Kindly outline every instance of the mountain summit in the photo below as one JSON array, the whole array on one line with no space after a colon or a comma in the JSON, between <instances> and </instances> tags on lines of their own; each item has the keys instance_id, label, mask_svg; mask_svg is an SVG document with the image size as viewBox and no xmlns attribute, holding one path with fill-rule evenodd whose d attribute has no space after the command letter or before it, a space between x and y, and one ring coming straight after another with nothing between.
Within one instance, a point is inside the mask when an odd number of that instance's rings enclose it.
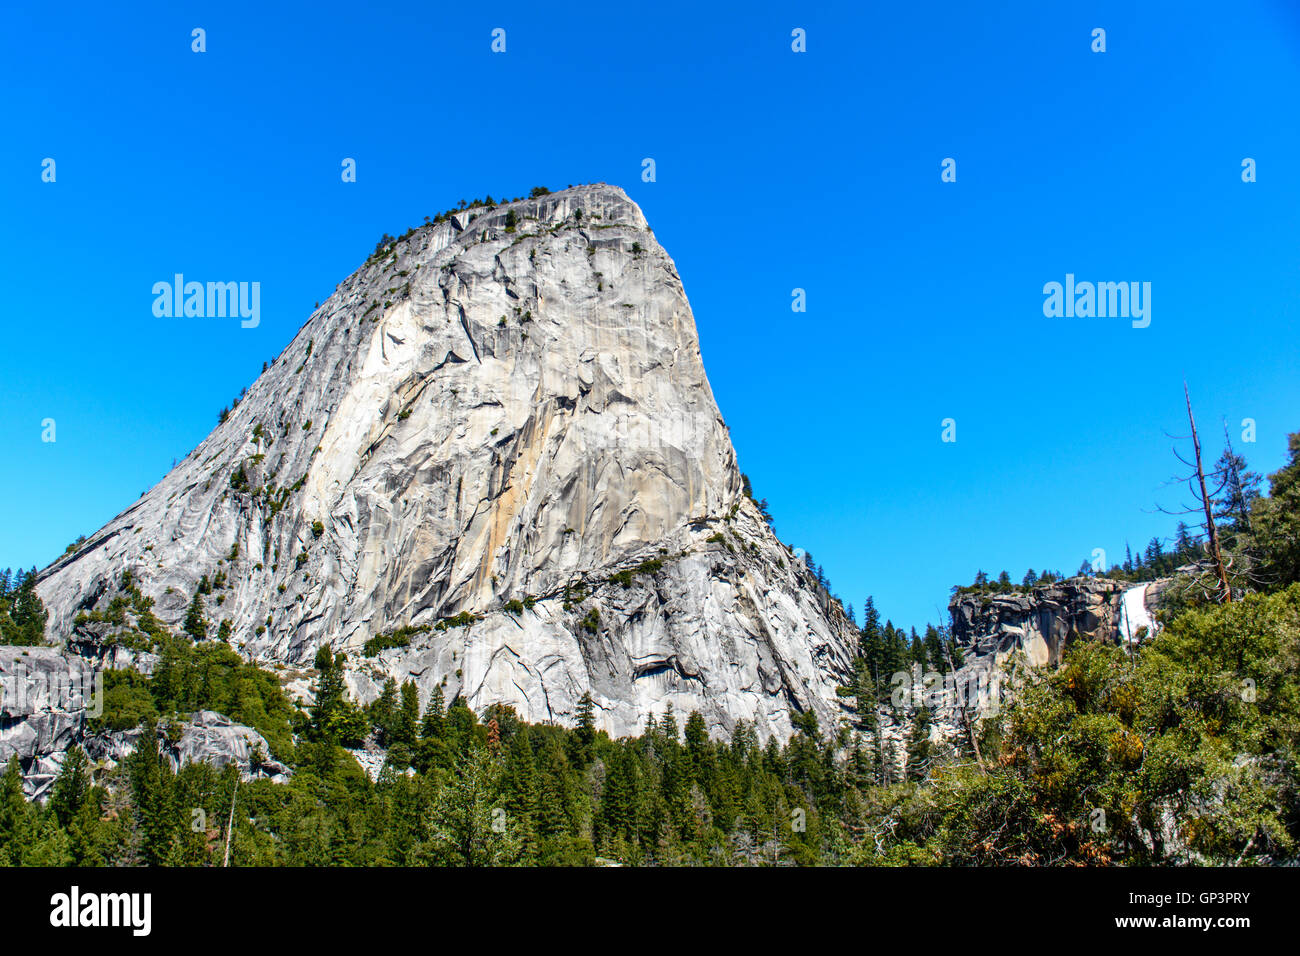
<instances>
[{"instance_id":1,"label":"mountain summit","mask_svg":"<svg viewBox=\"0 0 1300 956\"><path fill-rule=\"evenodd\" d=\"M309 666L322 644L348 654L348 682L362 700L374 698L386 677L415 680L425 701L437 684L477 708L505 702L530 721L572 722L583 692L591 692L597 724L618 735L636 732L651 713L700 711L715 736L751 720L762 737L790 734L790 710L815 712L825 727L840 716L835 687L846 681L856 632L839 607L773 532L743 486L732 445L704 373L694 320L674 264L623 190L599 183L494 206L479 204L389 240L324 303L215 430L153 489L39 577L52 635L74 639L79 612L106 609L128 573L164 623L178 627L202 590L208 630L259 662Z\"/></svg>"}]
</instances>

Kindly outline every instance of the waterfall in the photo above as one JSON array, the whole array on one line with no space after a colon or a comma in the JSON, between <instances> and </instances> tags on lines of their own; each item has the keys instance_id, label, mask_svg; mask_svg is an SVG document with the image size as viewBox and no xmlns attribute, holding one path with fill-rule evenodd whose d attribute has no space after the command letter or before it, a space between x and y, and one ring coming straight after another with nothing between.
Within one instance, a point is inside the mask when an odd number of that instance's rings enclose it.
<instances>
[{"instance_id":1,"label":"waterfall","mask_svg":"<svg viewBox=\"0 0 1300 956\"><path fill-rule=\"evenodd\" d=\"M1148 612L1146 605L1146 594L1150 584L1142 584L1124 591L1121 598L1121 608L1119 626L1119 637L1124 644L1132 644L1137 642L1137 633L1139 628L1146 627L1148 638L1154 635L1158 629L1158 625Z\"/></svg>"}]
</instances>

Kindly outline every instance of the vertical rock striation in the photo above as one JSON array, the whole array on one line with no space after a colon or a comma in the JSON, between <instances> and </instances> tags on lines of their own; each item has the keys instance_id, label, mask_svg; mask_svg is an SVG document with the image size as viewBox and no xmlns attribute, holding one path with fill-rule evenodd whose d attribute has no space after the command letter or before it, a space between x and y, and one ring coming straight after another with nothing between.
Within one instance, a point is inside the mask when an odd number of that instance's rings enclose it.
<instances>
[{"instance_id":1,"label":"vertical rock striation","mask_svg":"<svg viewBox=\"0 0 1300 956\"><path fill-rule=\"evenodd\" d=\"M70 637L78 612L106 607L128 570L164 622L177 627L202 577L218 585L207 601L210 620L229 619L231 644L258 661L309 664L323 643L349 654L349 683L366 700L388 676L416 679L426 700L436 683L478 707L505 702L530 721L571 721L581 694L591 691L600 723L615 734L635 732L651 712L700 710L716 735L743 719L755 722L761 735L789 735L789 708L813 709L825 725L840 717L836 686L846 679L854 629L743 495L734 451L705 375L693 317L675 266L623 190L599 183L490 208L474 207L387 244L338 287L224 421L151 491L39 577L53 635Z\"/></svg>"}]
</instances>

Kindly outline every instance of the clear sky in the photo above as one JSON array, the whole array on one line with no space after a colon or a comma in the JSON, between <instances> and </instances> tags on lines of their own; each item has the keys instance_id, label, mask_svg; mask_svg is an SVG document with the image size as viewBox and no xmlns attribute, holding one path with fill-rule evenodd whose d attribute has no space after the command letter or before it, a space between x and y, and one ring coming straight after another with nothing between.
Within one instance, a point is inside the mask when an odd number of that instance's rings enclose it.
<instances>
[{"instance_id":1,"label":"clear sky","mask_svg":"<svg viewBox=\"0 0 1300 956\"><path fill-rule=\"evenodd\" d=\"M1165 433L1185 433L1181 384L1186 377L1211 453L1218 454L1223 424L1254 418L1259 441L1238 446L1258 471L1283 462L1286 432L1300 430L1300 5L1293 2L976 2L911 4L686 3L570 4L177 3L10 5L0 35L0 221L3 345L0 349L0 565L43 566L129 505L214 427L219 413L387 232L396 234L460 200L601 180L626 187L677 264L697 318L706 368L744 469L771 504L782 539L812 552L847 603L873 593L882 614L905 626L938 619L952 584L969 582L977 570L1074 569L1099 546L1114 557L1173 527L1154 507L1179 501L1162 483L1178 469ZM155 319L151 286L179 272L196 279L260 281L262 321ZM1151 320L1045 317L1043 286L1070 273L1080 280L1151 282ZM341 182L342 158L357 160L357 183ZM956 183L940 182L943 159L956 159ZM191 52L193 28L206 29L206 53ZM792 289L806 289L807 312L792 312ZM1257 161L1257 183L1242 183L1244 158ZM641 181L643 158L656 160L657 182ZM506 29L506 53L489 49L496 27ZM793 29L806 30L806 53L791 51ZM956 420L956 442L941 441L943 419ZM56 420L56 442L41 442L44 419ZM1106 52L1091 52L1096 27L1106 29ZM56 182L41 181L44 158L55 159Z\"/></svg>"}]
</instances>

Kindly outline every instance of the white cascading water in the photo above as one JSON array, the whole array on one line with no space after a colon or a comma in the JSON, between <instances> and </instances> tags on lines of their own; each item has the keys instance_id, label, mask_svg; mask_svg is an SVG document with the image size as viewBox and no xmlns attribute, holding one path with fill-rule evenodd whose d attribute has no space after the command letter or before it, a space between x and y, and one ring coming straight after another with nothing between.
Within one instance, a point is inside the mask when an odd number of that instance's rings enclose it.
<instances>
[{"instance_id":1,"label":"white cascading water","mask_svg":"<svg viewBox=\"0 0 1300 956\"><path fill-rule=\"evenodd\" d=\"M1121 602L1121 611L1119 625L1119 635L1124 644L1133 644L1139 640L1138 633L1139 629L1145 627L1148 639L1156 633L1158 626L1147 610L1146 603L1146 595L1149 584L1142 584L1123 591Z\"/></svg>"}]
</instances>

